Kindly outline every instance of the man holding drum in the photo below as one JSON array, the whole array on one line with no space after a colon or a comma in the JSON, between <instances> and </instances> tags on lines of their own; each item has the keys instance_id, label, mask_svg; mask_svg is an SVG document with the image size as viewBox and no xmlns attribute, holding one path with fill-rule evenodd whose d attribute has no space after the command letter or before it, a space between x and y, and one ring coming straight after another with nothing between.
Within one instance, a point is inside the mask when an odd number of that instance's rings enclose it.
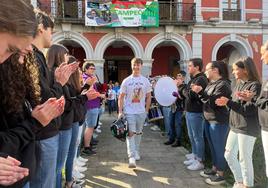
<instances>
[{"instance_id":1,"label":"man holding drum","mask_svg":"<svg viewBox=\"0 0 268 188\"><path fill-rule=\"evenodd\" d=\"M150 107L151 99L151 88L150 83L148 79L141 75L141 70L143 62L140 58L134 58L131 60L132 74L123 80L118 101L119 114L118 117L120 118L123 116L125 116L127 120L129 128L129 132L126 140L127 144L127 149L129 160L129 168L136 168L136 160L140 160L140 156L139 149L143 127L148 112Z\"/></svg>"}]
</instances>

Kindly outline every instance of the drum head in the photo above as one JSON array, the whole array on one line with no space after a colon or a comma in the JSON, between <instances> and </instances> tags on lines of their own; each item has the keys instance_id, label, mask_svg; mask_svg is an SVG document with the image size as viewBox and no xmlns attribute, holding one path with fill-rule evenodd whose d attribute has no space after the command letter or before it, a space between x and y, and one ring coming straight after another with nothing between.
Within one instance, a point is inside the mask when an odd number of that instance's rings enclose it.
<instances>
[{"instance_id":1,"label":"drum head","mask_svg":"<svg viewBox=\"0 0 268 188\"><path fill-rule=\"evenodd\" d=\"M161 77L157 82L154 89L154 94L157 101L161 106L169 106L173 104L176 100L177 98L173 96L173 92L177 92L177 87L173 79L169 77Z\"/></svg>"}]
</instances>

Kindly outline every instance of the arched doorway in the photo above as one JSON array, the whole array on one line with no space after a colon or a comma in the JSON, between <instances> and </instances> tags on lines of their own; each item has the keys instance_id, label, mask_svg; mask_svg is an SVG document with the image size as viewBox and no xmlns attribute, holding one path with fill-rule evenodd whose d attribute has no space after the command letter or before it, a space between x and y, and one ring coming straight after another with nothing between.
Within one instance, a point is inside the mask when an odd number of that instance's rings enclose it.
<instances>
[{"instance_id":1,"label":"arched doorway","mask_svg":"<svg viewBox=\"0 0 268 188\"><path fill-rule=\"evenodd\" d=\"M172 45L172 43L167 42L163 42L159 44L158 44L153 51L152 56L152 57L154 60L152 70L152 76L163 75L167 75L172 77L176 77L176 76L181 69L180 64L180 54L176 47Z\"/></svg>"},{"instance_id":2,"label":"arched doorway","mask_svg":"<svg viewBox=\"0 0 268 188\"><path fill-rule=\"evenodd\" d=\"M247 53L245 49L241 44L234 42L226 42L220 47L217 53L217 60L223 60L227 63L228 63L230 79L232 84L232 87L234 87L235 83L235 79L232 73L232 66L237 60L243 56L247 56Z\"/></svg>"},{"instance_id":3,"label":"arched doorway","mask_svg":"<svg viewBox=\"0 0 268 188\"><path fill-rule=\"evenodd\" d=\"M132 50L126 42L122 41L113 41L107 48L104 53L103 59L104 58L105 59L104 68L104 82L107 83L110 81L116 82L117 80L120 84L122 82L124 78L125 78L131 74L131 66L130 62L131 60L134 56L134 54Z\"/></svg>"},{"instance_id":4,"label":"arched doorway","mask_svg":"<svg viewBox=\"0 0 268 188\"><path fill-rule=\"evenodd\" d=\"M70 40L62 40L64 41L60 41L59 43L65 46L69 51L70 55L71 55L78 59L81 63L81 66L84 60L85 58L86 60L86 55L85 51L82 46L78 43L74 41Z\"/></svg>"}]
</instances>

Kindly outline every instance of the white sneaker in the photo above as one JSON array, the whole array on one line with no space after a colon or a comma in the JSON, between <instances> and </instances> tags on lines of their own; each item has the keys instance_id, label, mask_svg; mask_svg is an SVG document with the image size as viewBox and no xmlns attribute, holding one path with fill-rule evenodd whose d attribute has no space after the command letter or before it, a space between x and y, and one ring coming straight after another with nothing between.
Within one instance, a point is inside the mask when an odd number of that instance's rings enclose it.
<instances>
[{"instance_id":1,"label":"white sneaker","mask_svg":"<svg viewBox=\"0 0 268 188\"><path fill-rule=\"evenodd\" d=\"M187 167L188 170L197 171L195 170L200 170L204 169L204 165L197 160L195 160L195 162Z\"/></svg>"},{"instance_id":2,"label":"white sneaker","mask_svg":"<svg viewBox=\"0 0 268 188\"><path fill-rule=\"evenodd\" d=\"M187 160L192 159L196 156L192 153L188 154L185 155L185 156Z\"/></svg>"},{"instance_id":3,"label":"white sneaker","mask_svg":"<svg viewBox=\"0 0 268 188\"><path fill-rule=\"evenodd\" d=\"M132 158L129 158L129 168L136 168L136 162L134 157L130 157Z\"/></svg>"},{"instance_id":4,"label":"white sneaker","mask_svg":"<svg viewBox=\"0 0 268 188\"><path fill-rule=\"evenodd\" d=\"M74 179L80 179L78 180L85 178L85 175L84 174L77 171L78 170L73 170L72 175Z\"/></svg>"},{"instance_id":5,"label":"white sneaker","mask_svg":"<svg viewBox=\"0 0 268 188\"><path fill-rule=\"evenodd\" d=\"M86 171L87 169L87 167L75 166L74 169L81 173Z\"/></svg>"},{"instance_id":6,"label":"white sneaker","mask_svg":"<svg viewBox=\"0 0 268 188\"><path fill-rule=\"evenodd\" d=\"M139 161L141 158L138 152L135 152L135 160Z\"/></svg>"},{"instance_id":7,"label":"white sneaker","mask_svg":"<svg viewBox=\"0 0 268 188\"><path fill-rule=\"evenodd\" d=\"M160 128L156 125L152 126L150 129L153 131L160 131Z\"/></svg>"},{"instance_id":8,"label":"white sneaker","mask_svg":"<svg viewBox=\"0 0 268 188\"><path fill-rule=\"evenodd\" d=\"M98 125L102 125L102 122L100 121L99 120Z\"/></svg>"},{"instance_id":9,"label":"white sneaker","mask_svg":"<svg viewBox=\"0 0 268 188\"><path fill-rule=\"evenodd\" d=\"M182 163L187 166L194 164L193 163L197 160L194 159L188 159L190 160L186 160Z\"/></svg>"},{"instance_id":10,"label":"white sneaker","mask_svg":"<svg viewBox=\"0 0 268 188\"><path fill-rule=\"evenodd\" d=\"M96 128L95 131L97 133L101 133L102 132L100 128Z\"/></svg>"},{"instance_id":11,"label":"white sneaker","mask_svg":"<svg viewBox=\"0 0 268 188\"><path fill-rule=\"evenodd\" d=\"M89 160L80 156L75 160L77 160L85 163Z\"/></svg>"},{"instance_id":12,"label":"white sneaker","mask_svg":"<svg viewBox=\"0 0 268 188\"><path fill-rule=\"evenodd\" d=\"M76 166L78 166L82 167L86 165L86 163L78 160L76 160L75 163Z\"/></svg>"}]
</instances>

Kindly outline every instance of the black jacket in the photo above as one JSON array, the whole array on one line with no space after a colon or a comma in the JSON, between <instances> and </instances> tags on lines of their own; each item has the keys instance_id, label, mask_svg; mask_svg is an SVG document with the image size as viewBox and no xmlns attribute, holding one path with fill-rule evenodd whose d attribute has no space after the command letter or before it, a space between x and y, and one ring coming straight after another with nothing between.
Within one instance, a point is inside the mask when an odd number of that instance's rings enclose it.
<instances>
[{"instance_id":1,"label":"black jacket","mask_svg":"<svg viewBox=\"0 0 268 188\"><path fill-rule=\"evenodd\" d=\"M259 82L255 81L250 81L242 82L244 81L239 81L236 85L233 91L232 100L228 100L227 106L231 109L230 114L230 124L231 130L237 133L245 134L247 135L254 136L254 137L258 136L260 128L259 125L258 114L258 110L254 103L255 102L250 101L248 102L240 100L236 95L236 92L239 91L249 90L257 94L255 96L256 99L259 95L261 90L261 85Z\"/></svg>"},{"instance_id":2,"label":"black jacket","mask_svg":"<svg viewBox=\"0 0 268 188\"><path fill-rule=\"evenodd\" d=\"M184 84L182 84L178 87L179 97L177 97L177 99L175 103L176 105L176 111L184 111L185 105L185 98L182 92L185 87L186 89L186 84L182 83Z\"/></svg>"},{"instance_id":3,"label":"black jacket","mask_svg":"<svg viewBox=\"0 0 268 188\"><path fill-rule=\"evenodd\" d=\"M204 73L200 73L195 76L191 78L191 79L187 85L182 91L183 95L185 98L185 111L187 112L191 112L202 113L203 111L203 104L201 100L197 94L191 90L191 84L194 84L202 86L203 90L207 86L208 82L207 78Z\"/></svg>"},{"instance_id":4,"label":"black jacket","mask_svg":"<svg viewBox=\"0 0 268 188\"><path fill-rule=\"evenodd\" d=\"M42 128L37 126L37 121L31 118L29 114L26 110L20 113L6 113L4 109L1 106L0 111L0 151L2 152L1 156L7 157L5 156L10 156L20 161L21 162L21 166L29 169L29 176L23 179L8 187L17 188L21 188L31 177L35 172L36 165L37 159L37 144L35 141L35 137L36 131Z\"/></svg>"},{"instance_id":5,"label":"black jacket","mask_svg":"<svg viewBox=\"0 0 268 188\"><path fill-rule=\"evenodd\" d=\"M88 99L86 95L81 95L72 85L68 84L69 91L71 96L71 98L73 101L74 115L73 122L79 122L80 125L82 125L85 120L85 117L87 110L85 106L85 102L86 103Z\"/></svg>"},{"instance_id":6,"label":"black jacket","mask_svg":"<svg viewBox=\"0 0 268 188\"><path fill-rule=\"evenodd\" d=\"M45 57L44 56L42 52L38 50L35 46L33 46L34 52L37 62L39 69L39 77L41 89L41 103L42 103L48 100L49 98L54 97L59 98L63 95L63 91L62 87L59 83L55 82L54 78L51 78L51 74L47 66ZM59 117L54 119L36 135L36 139L39 140L50 138L58 134L59 128L61 124L61 118Z\"/></svg>"},{"instance_id":7,"label":"black jacket","mask_svg":"<svg viewBox=\"0 0 268 188\"><path fill-rule=\"evenodd\" d=\"M268 131L268 81L267 81L263 83L262 90L260 95L256 102L256 104L258 107L259 121L261 126L263 130Z\"/></svg>"},{"instance_id":8,"label":"black jacket","mask_svg":"<svg viewBox=\"0 0 268 188\"><path fill-rule=\"evenodd\" d=\"M229 109L225 106L218 106L215 104L215 100L220 97L222 96L226 97L230 99L232 94L230 81L224 80L225 79L220 79L214 82L210 82L205 89L200 92L199 95L201 99L204 104L203 106L205 119L211 123L222 124L228 124L229 122Z\"/></svg>"}]
</instances>

